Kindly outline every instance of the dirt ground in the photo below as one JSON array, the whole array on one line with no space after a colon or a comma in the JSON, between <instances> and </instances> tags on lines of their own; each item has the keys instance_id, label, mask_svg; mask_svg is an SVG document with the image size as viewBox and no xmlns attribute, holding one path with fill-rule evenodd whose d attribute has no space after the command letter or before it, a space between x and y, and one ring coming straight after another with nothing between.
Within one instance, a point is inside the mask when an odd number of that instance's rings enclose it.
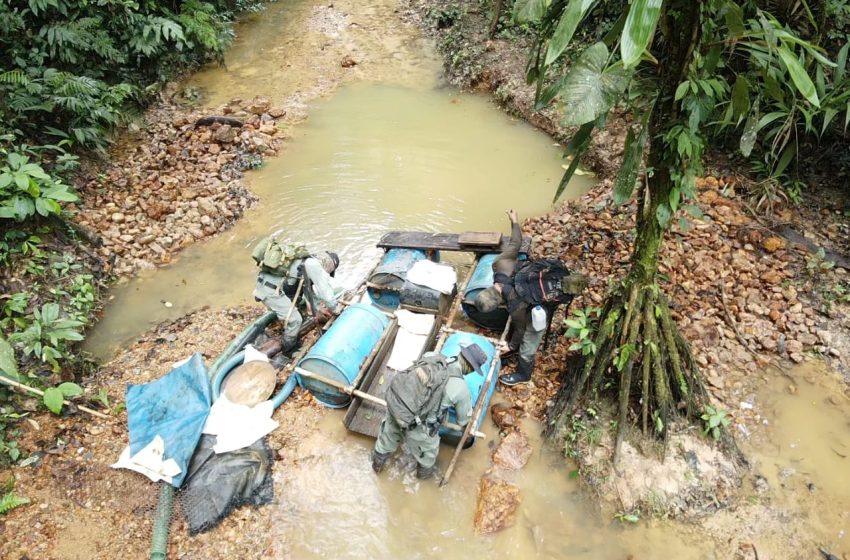
<instances>
[{"instance_id":1,"label":"dirt ground","mask_svg":"<svg viewBox=\"0 0 850 560\"><path fill-rule=\"evenodd\" d=\"M676 318L692 342L714 399L732 412L737 437L746 438L759 431L760 411L740 407L774 375L766 365L828 359L835 369L850 375L850 308L833 304L827 313L821 311L830 287L847 283L848 269L840 266L811 272L811 245L787 239L770 228L778 223L791 223L809 241L837 252L850 245L846 208L838 199L813 199L799 209L780 210L766 226L749 212L740 179L732 172L718 172L700 183L700 203L707 217L687 230L675 228L668 236L662 263ZM33 500L0 519L0 557L10 559L145 558L149 547L157 487L138 474L110 469L126 442L126 414L119 409L127 383L143 383L166 373L172 363L197 350L209 364L234 336L262 312L257 304L217 311L204 309L151 330L85 381L87 400L103 387L114 411L109 420L95 420L80 413L59 417L38 413L22 421L22 450L37 461L14 469L17 493ZM212 216L201 203L206 200L219 211L218 200L231 201L243 209L251 200L230 160L257 153L271 155L283 146L259 136L264 125L277 127L281 119L304 117L295 108L329 90L350 71L339 62L353 51L328 33L315 73L327 78L276 118L270 105L252 113L244 100L231 107L230 114L242 111L258 125L237 142L224 142L230 134L219 127L199 132L192 124L199 115L173 106L154 108L147 118L151 122L109 166L115 181L128 180L120 195L100 196L94 184L81 208L89 226L113 241L100 249L105 260L116 254L116 272L126 275L164 262L182 246L225 229L239 214ZM611 207L609 181L618 160L624 126L615 120L595 141L588 165L603 179L599 188L547 215L530 218L523 227L537 237L536 254L561 257L596 280L573 308L600 304L609 279L624 272L630 249L634 207ZM466 66L448 69L455 80L490 91L510 110L562 140L568 132L558 127L556 115L531 113L530 91L521 78L526 59L520 43L498 40L477 43L471 34L468 42L477 44L474 57L465 54ZM169 558L266 558L275 548L270 514L262 508L239 508L214 529L196 537L188 537L184 522L176 515L169 547ZM705 523L720 550L744 558L758 557L723 540L745 524L752 535L781 540L783 523L805 515L805 503L792 510L745 504ZM187 143L176 153L206 162L191 171L210 191L172 201L173 207L149 210L143 206L171 183L160 180L154 189L145 174L164 174L160 145L174 135ZM556 336L537 363L532 386L504 390L504 395L525 414L540 417L555 394L570 341ZM282 425L269 439L280 470L298 456L298 444L323 415L311 396L298 391L274 416ZM310 22L333 27L340 23L331 6L312 12ZM421 22L426 3L414 0L406 4L405 17ZM133 158L142 155L147 169L126 169L120 157ZM270 147L257 151L256 136ZM226 148L209 153L213 144Z\"/></svg>"}]
</instances>

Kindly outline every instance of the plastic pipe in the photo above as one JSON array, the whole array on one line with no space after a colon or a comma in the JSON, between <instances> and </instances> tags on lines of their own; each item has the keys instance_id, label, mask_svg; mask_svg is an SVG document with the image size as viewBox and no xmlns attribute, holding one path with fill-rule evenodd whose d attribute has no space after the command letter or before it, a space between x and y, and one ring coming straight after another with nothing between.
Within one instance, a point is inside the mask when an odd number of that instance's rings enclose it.
<instances>
[{"instance_id":1,"label":"plastic pipe","mask_svg":"<svg viewBox=\"0 0 850 560\"><path fill-rule=\"evenodd\" d=\"M159 499L155 514L150 555L150 560L166 560L170 525L173 508L174 494L174 487L166 483L161 486ZM278 317L274 312L268 312L249 325L238 337L231 342L213 364L208 373L210 380L214 379L220 370L229 371L233 366L228 369L223 367L235 359L235 354L239 353L247 343L251 341ZM295 376L291 376L275 399L276 407L283 403L291 393L295 384ZM217 398L216 392L213 398Z\"/></svg>"},{"instance_id":2,"label":"plastic pipe","mask_svg":"<svg viewBox=\"0 0 850 560\"><path fill-rule=\"evenodd\" d=\"M217 400L220 396L221 386L224 380L231 371L243 363L244 357L244 351L239 351L224 362L217 370L212 380L211 384L213 401Z\"/></svg>"},{"instance_id":3,"label":"plastic pipe","mask_svg":"<svg viewBox=\"0 0 850 560\"><path fill-rule=\"evenodd\" d=\"M165 483L161 485L159 499L155 513L150 556L150 560L166 560L169 531L173 507L174 495L174 488L169 484Z\"/></svg>"}]
</instances>

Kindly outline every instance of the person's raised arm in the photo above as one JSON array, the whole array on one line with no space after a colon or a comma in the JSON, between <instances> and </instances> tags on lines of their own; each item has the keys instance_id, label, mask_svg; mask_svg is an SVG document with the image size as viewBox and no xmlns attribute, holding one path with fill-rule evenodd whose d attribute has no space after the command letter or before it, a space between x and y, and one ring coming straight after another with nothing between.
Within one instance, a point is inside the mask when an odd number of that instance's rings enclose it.
<instances>
[{"instance_id":1,"label":"person's raised arm","mask_svg":"<svg viewBox=\"0 0 850 560\"><path fill-rule=\"evenodd\" d=\"M494 270L508 274L511 272L500 268L507 268L507 264L512 269L518 257L522 242L522 235L516 212L512 209L506 212L511 222L511 236L508 244L505 249L501 252L494 262L493 265Z\"/></svg>"}]
</instances>

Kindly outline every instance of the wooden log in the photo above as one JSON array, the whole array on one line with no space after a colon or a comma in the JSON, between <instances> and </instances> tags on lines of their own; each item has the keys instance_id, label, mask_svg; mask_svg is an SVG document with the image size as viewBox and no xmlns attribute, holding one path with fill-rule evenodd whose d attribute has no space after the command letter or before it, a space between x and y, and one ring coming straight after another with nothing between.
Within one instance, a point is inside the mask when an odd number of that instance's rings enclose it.
<instances>
[{"instance_id":1,"label":"wooden log","mask_svg":"<svg viewBox=\"0 0 850 560\"><path fill-rule=\"evenodd\" d=\"M234 117L220 116L207 116L199 118L195 123L195 126L209 126L213 124L223 124L235 127L243 127L243 122L239 119Z\"/></svg>"},{"instance_id":2,"label":"wooden log","mask_svg":"<svg viewBox=\"0 0 850 560\"><path fill-rule=\"evenodd\" d=\"M489 386L494 374L496 361L499 357L498 348L504 343L511 324L510 316L500 338L500 342L495 349L485 381L482 387L475 407L471 419L467 424L462 436L456 448L453 456L440 482L441 487L447 484L453 472L454 468L473 427L478 421L481 414L488 390Z\"/></svg>"},{"instance_id":3,"label":"wooden log","mask_svg":"<svg viewBox=\"0 0 850 560\"><path fill-rule=\"evenodd\" d=\"M339 382L309 371L299 367L297 367L293 370L298 374L321 382L353 396L373 403L386 409L387 404L385 400L356 389L351 385L346 385ZM464 432L467 436L471 435L478 438L486 438L486 434L480 431L468 429ZM449 422L444 422L443 426L454 430L461 431L462 427L457 424ZM470 434L466 434L467 430Z\"/></svg>"}]
</instances>

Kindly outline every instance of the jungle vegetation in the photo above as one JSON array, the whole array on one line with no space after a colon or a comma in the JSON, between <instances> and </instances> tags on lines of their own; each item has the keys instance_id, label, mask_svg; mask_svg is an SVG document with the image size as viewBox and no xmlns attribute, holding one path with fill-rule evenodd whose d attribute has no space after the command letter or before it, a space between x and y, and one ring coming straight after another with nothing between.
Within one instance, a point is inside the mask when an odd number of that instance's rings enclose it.
<instances>
[{"instance_id":1,"label":"jungle vegetation","mask_svg":"<svg viewBox=\"0 0 850 560\"><path fill-rule=\"evenodd\" d=\"M629 425L664 440L676 419L701 425L710 406L697 364L670 313L667 299L657 281L659 254L665 232L676 218L690 213L699 218L694 181L702 174L702 159L709 145L722 146L751 161L751 169L793 193L802 187L797 168L802 156L820 141L846 149L846 132L850 116L850 79L847 72L850 8L846 1L704 0L518 0L513 7L516 21L533 26L536 39L528 67L528 81L537 84L537 107L555 103L563 108L563 123L578 128L566 150L574 158L556 193L556 200L573 174L594 130L603 127L612 110L630 115L623 162L612 188L615 205L637 198L636 234L629 273L610 291L597 321L593 352L587 352L564 379L547 427L550 437L559 437L581 401L608 394L616 403L616 458Z\"/></svg>"},{"instance_id":2,"label":"jungle vegetation","mask_svg":"<svg viewBox=\"0 0 850 560\"><path fill-rule=\"evenodd\" d=\"M66 396L79 363L72 346L83 338L83 332L97 306L100 282L84 254L74 250L81 245L69 219L68 205L77 201L72 179L82 157L96 158L104 153L115 130L155 96L165 82L206 61L220 60L233 37L232 24L236 12L259 8L257 0L0 0L0 374L40 386L61 384L44 403L56 411L57 390ZM0 386L0 465L20 458L8 421L19 418L5 389Z\"/></svg>"}]
</instances>

